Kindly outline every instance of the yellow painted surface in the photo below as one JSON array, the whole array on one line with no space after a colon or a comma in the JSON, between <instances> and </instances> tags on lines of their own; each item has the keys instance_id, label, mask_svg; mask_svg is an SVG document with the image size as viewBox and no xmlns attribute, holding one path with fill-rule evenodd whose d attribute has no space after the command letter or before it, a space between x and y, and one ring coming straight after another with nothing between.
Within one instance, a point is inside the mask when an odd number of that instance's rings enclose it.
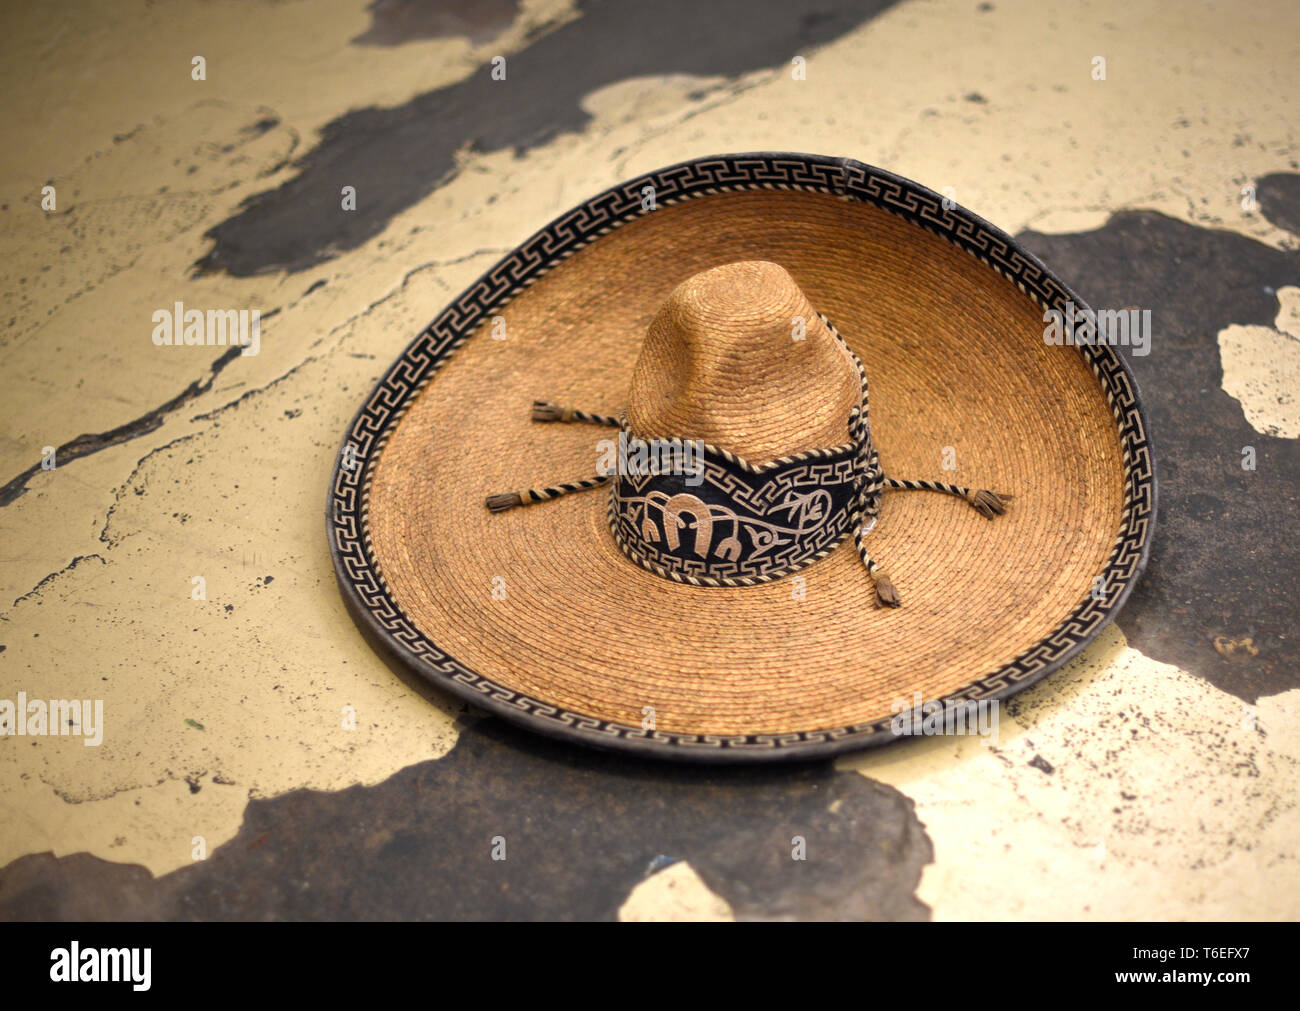
<instances>
[{"instance_id":1,"label":"yellow painted surface","mask_svg":"<svg viewBox=\"0 0 1300 1011\"><path fill-rule=\"evenodd\" d=\"M1132 648L1113 626L1080 659L1001 709L996 746L972 736L918 738L838 764L898 788L917 803L917 813L935 847L935 862L926 868L918 894L939 919L1296 919L1300 914L1300 797L1300 688L1262 700L1254 708L1173 666L1152 660ZM1031 763L1036 757L1050 765L1050 773Z\"/></svg>"},{"instance_id":2,"label":"yellow painted surface","mask_svg":"<svg viewBox=\"0 0 1300 1011\"><path fill-rule=\"evenodd\" d=\"M1274 327L1233 324L1219 331L1218 341L1223 369L1222 389L1240 402L1247 421L1262 434L1291 438L1300 437L1300 287L1286 286L1277 291L1280 306Z\"/></svg>"},{"instance_id":3,"label":"yellow painted surface","mask_svg":"<svg viewBox=\"0 0 1300 1011\"><path fill-rule=\"evenodd\" d=\"M1258 175L1292 168L1297 156L1295 87L1300 6L1202 6L1171 17L1160 4L1105 0L1080 9L1002 0L986 15L966 1L907 2L807 57L807 80L792 80L788 64L731 81L680 77L627 80L585 98L593 123L525 154L464 155L464 170L360 249L297 275L190 277L190 265L209 249L203 234L251 195L283 182L323 125L352 108L393 105L464 76L549 16L572 16L562 4L526 3L524 19L490 44L443 38L384 49L349 45L369 24L363 0L228 7L191 2L90 5L69 19L46 5L8 5L0 17L5 95L0 270L6 324L0 338L0 473L6 481L54 445L133 420L207 374L215 349L153 347L150 314L173 303L281 309L263 328L261 354L234 362L207 391L146 436L34 477L27 494L0 512L0 693L104 699L105 742L0 737L0 863L37 850L83 851L165 872L189 861L195 835L211 849L235 833L247 798L375 781L454 745L454 705L400 681L366 647L341 606L325 546L322 515L326 481L343 426L384 366L453 295L544 221L619 178L679 159L728 150L789 149L851 155L942 189L1007 230L1095 228L1114 210L1140 206L1284 247L1296 241L1243 207L1241 188ZM1012 767L976 744L911 744L865 759L863 769L914 796L938 850L921 891L940 916L1282 916L1295 895L1295 698L1266 699L1257 717L1268 738L1242 730L1238 703L1190 676L1140 658L1115 635L1037 692L1002 740ZM1115 782L1140 797L1131 814L1083 764L1049 777L1023 764L1032 752L1077 745L1098 764L1107 746L1095 726L1132 708L1136 696L1156 726L1119 748L1131 761ZM254 140L241 131L271 111L280 124ZM208 80L189 80L193 54L206 57ZM57 211L40 210L40 188L56 186ZM1237 776L1231 756L1254 762L1259 775ZM977 857L1004 869L973 881ZM1106 56L1107 80L1091 79L1093 56ZM204 577L206 600L191 599L194 576Z\"/></svg>"},{"instance_id":4,"label":"yellow painted surface","mask_svg":"<svg viewBox=\"0 0 1300 1011\"><path fill-rule=\"evenodd\" d=\"M653 874L635 886L618 912L618 920L625 922L725 922L734 920L734 913L725 899L710 890L689 863L681 861Z\"/></svg>"}]
</instances>

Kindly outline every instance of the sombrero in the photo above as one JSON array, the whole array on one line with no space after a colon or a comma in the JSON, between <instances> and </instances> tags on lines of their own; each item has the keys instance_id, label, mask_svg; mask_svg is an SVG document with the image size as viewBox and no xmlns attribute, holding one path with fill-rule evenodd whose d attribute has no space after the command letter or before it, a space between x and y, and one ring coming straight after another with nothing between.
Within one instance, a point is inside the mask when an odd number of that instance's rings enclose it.
<instances>
[{"instance_id":1,"label":"sombrero","mask_svg":"<svg viewBox=\"0 0 1300 1011\"><path fill-rule=\"evenodd\" d=\"M893 740L900 699L952 704L1004 699L1054 671L1085 647L1122 607L1147 561L1157 490L1145 417L1131 371L1111 344L1046 341L1049 312L1089 311L1083 301L1005 233L926 188L853 160L791 153L706 157L646 174L594 196L536 233L442 311L384 374L346 430L329 492L326 525L339 583L354 618L385 655L455 696L524 726L572 741L669 758L728 761L814 757Z\"/></svg>"}]
</instances>

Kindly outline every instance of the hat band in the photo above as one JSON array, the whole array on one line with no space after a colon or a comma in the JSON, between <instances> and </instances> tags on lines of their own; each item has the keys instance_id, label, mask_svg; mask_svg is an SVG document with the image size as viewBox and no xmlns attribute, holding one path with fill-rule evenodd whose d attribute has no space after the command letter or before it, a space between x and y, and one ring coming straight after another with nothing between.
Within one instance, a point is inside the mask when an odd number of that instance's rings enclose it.
<instances>
[{"instance_id":1,"label":"hat band","mask_svg":"<svg viewBox=\"0 0 1300 1011\"><path fill-rule=\"evenodd\" d=\"M700 585L742 585L774 579L807 565L830 552L853 528L859 505L858 446L852 442L832 449L815 450L756 467L717 447L700 445L690 466L664 471L659 467L622 467L610 490L609 521L615 540L630 558L659 575Z\"/></svg>"}]
</instances>

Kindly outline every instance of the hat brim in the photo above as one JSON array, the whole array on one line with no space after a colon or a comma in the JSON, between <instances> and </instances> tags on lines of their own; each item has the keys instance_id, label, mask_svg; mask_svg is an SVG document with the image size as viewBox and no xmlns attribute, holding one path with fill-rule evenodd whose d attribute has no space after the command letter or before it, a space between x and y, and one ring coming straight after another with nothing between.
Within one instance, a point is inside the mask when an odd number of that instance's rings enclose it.
<instances>
[{"instance_id":1,"label":"hat brim","mask_svg":"<svg viewBox=\"0 0 1300 1011\"><path fill-rule=\"evenodd\" d=\"M895 717L903 705L1006 699L1075 657L1119 611L1146 563L1154 521L1156 482L1146 422L1132 374L1112 346L1055 346L1044 341L1044 309L1087 306L1012 238L928 189L852 160L800 154L744 154L698 159L627 181L576 207L530 238L445 309L386 372L348 428L331 483L326 517L336 573L352 613L395 660L454 695L537 731L591 745L688 760L773 760L822 756L896 739ZM744 588L692 588L657 577L623 556L607 525L604 489L495 515L483 506L486 494L588 476L607 430L531 423L527 406L538 397L614 414L621 408L641 338L656 309L679 282L702 269L741 259L767 259L784 266L863 359L871 382L873 432L886 475L993 488L1016 495L1011 511L990 522L955 498L924 493L887 493L868 544L905 599L901 609L880 610L851 543L790 579Z\"/></svg>"}]
</instances>

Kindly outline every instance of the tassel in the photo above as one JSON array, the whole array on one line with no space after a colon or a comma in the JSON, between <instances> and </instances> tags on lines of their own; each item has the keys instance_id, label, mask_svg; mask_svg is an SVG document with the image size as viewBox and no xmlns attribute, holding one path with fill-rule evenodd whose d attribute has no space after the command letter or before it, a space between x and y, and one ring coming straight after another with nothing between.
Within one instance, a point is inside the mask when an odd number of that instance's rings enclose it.
<instances>
[{"instance_id":1,"label":"tassel","mask_svg":"<svg viewBox=\"0 0 1300 1011\"><path fill-rule=\"evenodd\" d=\"M991 519L1006 512L1008 502L1015 497L1005 493L998 493L984 489L972 489L967 491L965 498L977 511L987 518Z\"/></svg>"},{"instance_id":2,"label":"tassel","mask_svg":"<svg viewBox=\"0 0 1300 1011\"><path fill-rule=\"evenodd\" d=\"M487 497L486 502L487 507L492 513L504 512L524 504L522 493L516 492L511 492L491 495Z\"/></svg>"},{"instance_id":3,"label":"tassel","mask_svg":"<svg viewBox=\"0 0 1300 1011\"><path fill-rule=\"evenodd\" d=\"M540 422L554 422L558 421L567 422L572 420L573 412L572 408L564 408L554 403L535 399L532 404L532 420Z\"/></svg>"},{"instance_id":4,"label":"tassel","mask_svg":"<svg viewBox=\"0 0 1300 1011\"><path fill-rule=\"evenodd\" d=\"M896 589L887 575L883 570L878 567L870 573L875 585L877 600L881 606L897 608L902 604Z\"/></svg>"}]
</instances>

